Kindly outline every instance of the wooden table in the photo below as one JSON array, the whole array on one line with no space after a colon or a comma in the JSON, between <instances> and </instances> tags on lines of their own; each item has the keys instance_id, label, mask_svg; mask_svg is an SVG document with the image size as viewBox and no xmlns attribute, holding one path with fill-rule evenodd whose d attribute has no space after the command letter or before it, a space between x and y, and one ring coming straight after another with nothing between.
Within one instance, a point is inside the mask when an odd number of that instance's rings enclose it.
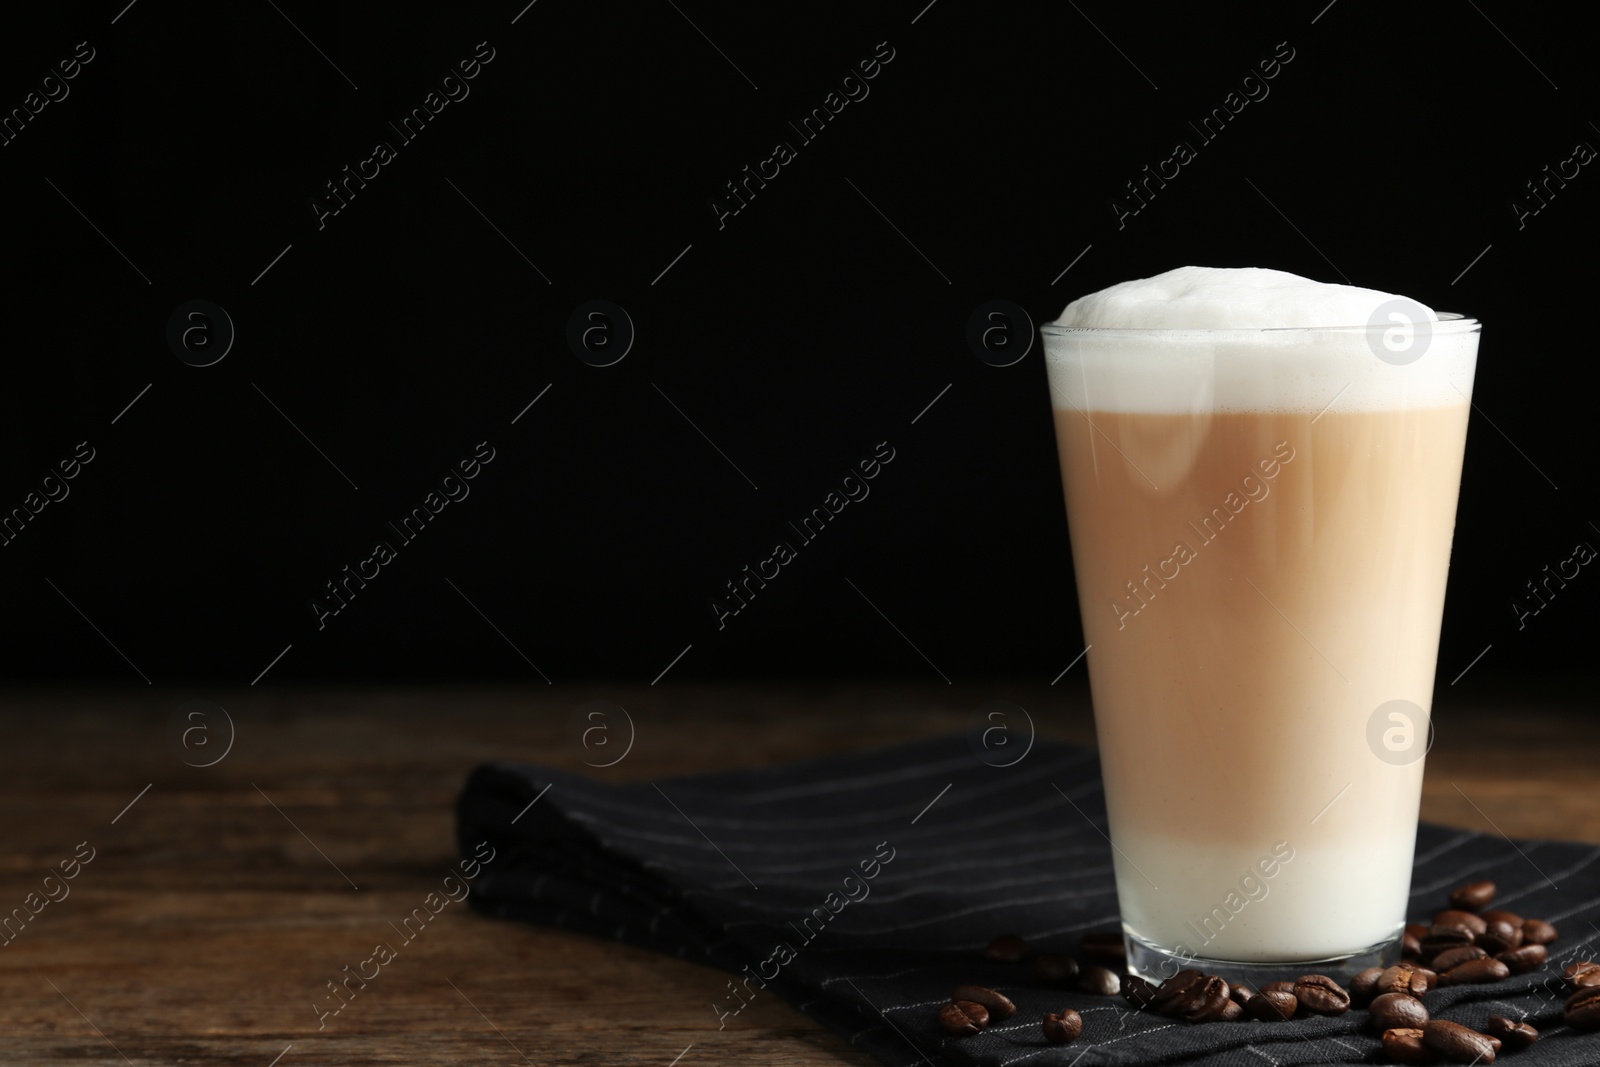
<instances>
[{"instance_id":1,"label":"wooden table","mask_svg":"<svg viewBox=\"0 0 1600 1067\"><path fill-rule=\"evenodd\" d=\"M539 687L519 689L262 689L198 692L11 691L0 703L0 813L6 845L0 871L0 914L23 907L47 874L87 841L95 857L0 950L0 1064L225 1064L292 1067L315 1064L606 1064L666 1066L687 1049L681 1065L874 1063L775 998L760 998L719 1032L709 1004L723 994L722 973L631 948L543 928L485 919L451 905L321 1032L313 1006L346 963L354 967L444 876L453 860L453 802L468 769L484 759L514 758L585 770L568 730L572 711L586 699L609 699L629 709L638 737L626 760L597 774L618 781L767 763L961 730L978 704L997 696L1024 704L1047 736L1092 743L1093 730L1083 691L1045 686L895 686L818 683L785 687ZM1441 705L1422 807L1425 819L1504 833L1600 841L1600 809L1592 802L1600 722L1548 702L1527 708L1478 692L1476 706ZM236 730L231 751L212 767L192 767L220 752L228 728L216 716L184 753L168 723L185 701L199 697L225 706Z\"/></svg>"}]
</instances>

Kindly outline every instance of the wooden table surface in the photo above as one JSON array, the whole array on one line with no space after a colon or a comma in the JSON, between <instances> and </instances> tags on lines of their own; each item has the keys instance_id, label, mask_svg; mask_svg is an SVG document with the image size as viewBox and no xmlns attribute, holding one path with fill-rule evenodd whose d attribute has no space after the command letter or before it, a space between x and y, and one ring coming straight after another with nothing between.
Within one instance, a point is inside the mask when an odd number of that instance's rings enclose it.
<instances>
[{"instance_id":1,"label":"wooden table surface","mask_svg":"<svg viewBox=\"0 0 1600 1067\"><path fill-rule=\"evenodd\" d=\"M260 689L201 692L9 691L0 701L0 911L42 909L0 946L0 1063L252 1065L377 1064L611 1064L681 1066L868 1064L874 1062L775 998L759 998L719 1032L709 1004L725 992L722 973L606 941L478 916L452 904L321 1032L313 1006L345 964L356 965L444 876L453 861L453 803L466 773L481 760L512 758L586 771L568 727L575 707L597 697L628 708L637 738L626 760L595 775L618 781L762 764L962 730L979 704L998 696L1025 705L1048 737L1093 742L1084 693L1063 687L812 684L797 687L547 687L508 689ZM1476 704L1441 702L1425 786L1424 819L1510 834L1600 841L1600 807L1593 800L1600 755L1600 721L1550 700L1527 706L1478 693ZM187 766L220 752L229 728L216 715L184 754L172 717L196 697L225 706L235 731L231 751L212 767ZM59 900L40 903L44 877L85 843L95 851Z\"/></svg>"}]
</instances>

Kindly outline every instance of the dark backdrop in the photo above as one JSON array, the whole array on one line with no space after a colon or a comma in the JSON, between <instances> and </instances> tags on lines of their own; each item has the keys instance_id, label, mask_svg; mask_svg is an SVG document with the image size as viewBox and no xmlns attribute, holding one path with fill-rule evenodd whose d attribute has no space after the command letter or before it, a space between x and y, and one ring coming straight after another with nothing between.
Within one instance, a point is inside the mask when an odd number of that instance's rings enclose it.
<instances>
[{"instance_id":1,"label":"dark backdrop","mask_svg":"<svg viewBox=\"0 0 1600 1067\"><path fill-rule=\"evenodd\" d=\"M1587 326L1599 179L1584 166L1535 212L1524 185L1599 139L1589 36L1544 8L1495 1L1402 6L1347 0L1261 5L891 3L754 5L682 0L605 7L562 0L355 7L265 1L101 0L0 16L0 107L13 116L0 157L7 269L0 295L8 335L0 509L57 494L0 546L1 666L7 678L244 682L342 679L658 677L850 675L1055 677L1082 649L1041 353L1000 368L968 344L967 319L985 300L1007 300L1046 322L1074 295L1183 264L1260 265L1402 292L1486 322L1441 653L1441 686L1489 646L1473 673L1535 678L1585 665L1600 580L1582 573L1520 630L1511 602L1583 539L1599 545L1587 387L1595 345ZM894 456L856 501L721 630L712 600L881 441ZM566 335L575 308L594 299L624 308L636 333L625 359L604 368L579 360ZM482 441L494 456L411 544L388 529ZM398 555L321 624L310 603L384 538ZM1209 144L1191 129L1264 61L1292 54L1226 128ZM1184 139L1198 154L1137 213L1120 218L1112 202ZM886 58L809 144L792 127L874 55ZM235 337L220 363L189 366L228 332L211 308L175 350L167 325L193 299L224 308ZM725 188L781 141L797 153L737 211ZM391 126L442 86L456 95L407 143ZM378 167L338 212L324 185L347 167ZM76 450L94 456L67 482L42 480ZM614 354L626 331L614 315L589 344ZM440 79L490 50L469 82ZM363 164L380 139L396 150L387 164Z\"/></svg>"}]
</instances>

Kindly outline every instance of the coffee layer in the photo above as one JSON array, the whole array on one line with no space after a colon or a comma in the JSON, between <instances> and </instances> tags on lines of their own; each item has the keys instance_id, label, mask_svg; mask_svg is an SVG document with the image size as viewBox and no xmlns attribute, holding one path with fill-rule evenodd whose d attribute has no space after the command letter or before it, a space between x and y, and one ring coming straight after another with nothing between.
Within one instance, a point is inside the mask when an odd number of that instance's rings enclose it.
<instances>
[{"instance_id":1,"label":"coffee layer","mask_svg":"<svg viewBox=\"0 0 1600 1067\"><path fill-rule=\"evenodd\" d=\"M1193 942L1183 931L1205 894L1237 882L1250 858L1283 841L1296 852L1271 900L1262 902L1229 949L1304 959L1324 951L1329 910L1345 914L1333 938L1378 939L1401 918L1408 879L1468 408L1460 397L1454 405L1377 411L1190 413L1057 410L1056 420L1112 835L1122 853L1117 872L1124 914L1147 937L1167 945ZM1379 710L1395 700L1406 718L1394 721Z\"/></svg>"}]
</instances>

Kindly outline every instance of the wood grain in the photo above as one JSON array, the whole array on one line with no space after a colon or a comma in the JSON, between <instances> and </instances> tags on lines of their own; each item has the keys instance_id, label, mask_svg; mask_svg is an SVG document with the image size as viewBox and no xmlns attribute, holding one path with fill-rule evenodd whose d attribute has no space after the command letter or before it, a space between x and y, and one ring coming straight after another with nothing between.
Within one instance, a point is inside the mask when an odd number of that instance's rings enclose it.
<instances>
[{"instance_id":1,"label":"wood grain","mask_svg":"<svg viewBox=\"0 0 1600 1067\"><path fill-rule=\"evenodd\" d=\"M978 704L997 697L1024 704L1047 737L1093 743L1085 692L1061 686L810 685L786 687L547 687L520 689L258 689L201 693L12 691L0 703L0 810L6 846L0 858L0 915L18 906L84 840L97 851L60 901L47 904L0 952L0 1063L253 1065L392 1064L502 1063L655 1065L751 1064L812 1065L874 1062L774 998L759 999L720 1031L709 1005L723 994L722 973L613 943L537 927L487 920L451 904L319 1030L315 1008L346 964L354 968L445 875L453 861L453 801L468 770L488 758L542 762L619 781L771 763L961 730ZM1504 701L1435 709L1439 728L1425 783L1424 818L1511 835L1600 840L1600 810L1591 800L1600 758L1600 722L1552 705L1507 709ZM587 770L568 733L573 710L594 697L626 706L638 735L628 758L604 771ZM232 751L212 768L186 767L168 736L172 713L195 696L225 705L236 729Z\"/></svg>"}]
</instances>

